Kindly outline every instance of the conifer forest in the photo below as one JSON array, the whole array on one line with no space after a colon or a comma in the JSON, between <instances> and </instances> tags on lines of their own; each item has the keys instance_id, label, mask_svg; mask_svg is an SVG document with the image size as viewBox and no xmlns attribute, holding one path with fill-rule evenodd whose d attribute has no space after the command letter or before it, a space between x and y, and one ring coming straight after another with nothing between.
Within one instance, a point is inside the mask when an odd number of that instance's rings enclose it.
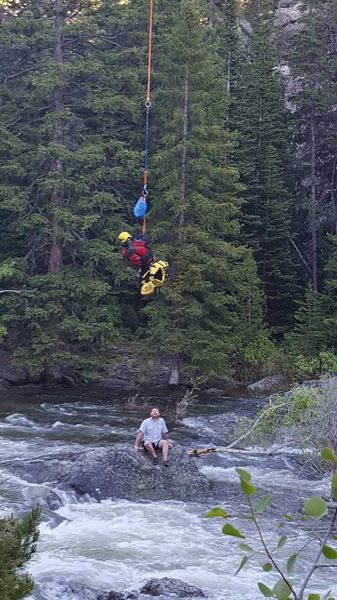
<instances>
[{"instance_id":1,"label":"conifer forest","mask_svg":"<svg viewBox=\"0 0 337 600\"><path fill-rule=\"evenodd\" d=\"M166 356L180 371L204 378L231 376L243 381L281 370L311 379L326 370L337 370L337 0L154 0L147 232L152 237L154 254L174 266L171 278L152 298L142 300L137 290L137 272L122 259L118 233L141 231L132 211L142 190L149 0L0 0L0 221L0 350L35 376L60 378L63 373L87 382L112 365L122 347L131 347L142 356ZM289 21L280 18L288 6Z\"/></svg>"}]
</instances>

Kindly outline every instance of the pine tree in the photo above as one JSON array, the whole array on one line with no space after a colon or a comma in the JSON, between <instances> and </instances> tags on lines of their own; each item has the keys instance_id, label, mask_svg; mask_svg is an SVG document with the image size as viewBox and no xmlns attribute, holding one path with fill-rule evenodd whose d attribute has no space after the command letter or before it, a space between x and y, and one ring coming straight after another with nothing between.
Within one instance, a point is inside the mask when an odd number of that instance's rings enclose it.
<instances>
[{"instance_id":1,"label":"pine tree","mask_svg":"<svg viewBox=\"0 0 337 600\"><path fill-rule=\"evenodd\" d=\"M156 181L154 206L149 218L161 243L159 252L175 264L176 278L146 310L149 320L147 331L149 346L153 352L161 352L174 358L176 382L180 362L197 373L222 374L230 367L234 352L254 338L261 319L261 300L254 262L248 249L237 244L239 229L237 217L240 203L237 196L240 189L238 169L225 159L232 147L232 136L226 128L227 101L222 66L217 59L207 23L207 7L199 0L183 0L177 10L170 12L170 28L160 32L162 41L157 48L158 63L156 69L158 92L154 102L156 149L152 178Z\"/></svg>"},{"instance_id":2,"label":"pine tree","mask_svg":"<svg viewBox=\"0 0 337 600\"><path fill-rule=\"evenodd\" d=\"M269 0L251 0L247 3L245 15L250 20L251 30L246 49L241 47L241 58L237 76L237 84L234 89L232 121L231 126L239 130L239 148L237 154L239 161L242 180L245 186L243 196L242 219L244 223L244 238L253 250L266 299L266 317L274 335L278 336L290 327L293 310L293 299L296 291L294 267L290 250L290 204L287 178L289 137L281 87L276 69L276 61L271 46L273 3Z\"/></svg>"},{"instance_id":3,"label":"pine tree","mask_svg":"<svg viewBox=\"0 0 337 600\"><path fill-rule=\"evenodd\" d=\"M295 39L293 50L289 57L296 88L296 92L292 100L294 108L294 156L298 185L298 195L297 210L300 216L298 223L298 235L306 251L311 268L311 280L314 291L320 289L324 275L324 265L329 249L326 243L326 232L335 233L337 220L336 215L336 166L337 162L336 149L336 118L335 113L337 74L337 0L328 0L318 3L314 0L304 0L301 4L302 18ZM310 231L310 235L303 235L303 223L307 225L304 231Z\"/></svg>"},{"instance_id":4,"label":"pine tree","mask_svg":"<svg viewBox=\"0 0 337 600\"><path fill-rule=\"evenodd\" d=\"M325 310L324 306L325 302L324 296L308 288L302 301L298 303L299 305L295 315L295 326L293 331L286 336L285 345L286 350L290 357L295 357L301 355L309 359L317 356L319 352L327 347L327 333L325 323Z\"/></svg>"},{"instance_id":5,"label":"pine tree","mask_svg":"<svg viewBox=\"0 0 337 600\"><path fill-rule=\"evenodd\" d=\"M331 236L330 239L332 250L331 255L326 267L326 272L327 278L325 284L325 327L327 334L328 343L330 349L337 353L337 336L336 332L337 316L337 236Z\"/></svg>"},{"instance_id":6,"label":"pine tree","mask_svg":"<svg viewBox=\"0 0 337 600\"><path fill-rule=\"evenodd\" d=\"M2 105L0 120L3 137L0 159L2 178L0 189L0 209L15 239L11 241L11 256L15 261L15 275L7 283L24 285L34 290L27 301L20 296L2 299L4 320L13 336L24 329L25 335L17 353L19 359L35 370L45 368L58 379L62 370L94 366L101 363L103 354L118 337L121 324L118 294L124 291L129 274L120 269L120 258L114 251L116 235L122 223L129 219L141 165L140 144L142 133L141 112L142 82L145 59L146 13L142 2L125 7L118 2L84 3L60 0L53 3L30 0L21 4L9 0L6 20L0 33L2 85L0 92ZM8 246L3 251L2 258L8 260ZM16 73L12 72L12 64L16 64Z\"/></svg>"},{"instance_id":7,"label":"pine tree","mask_svg":"<svg viewBox=\"0 0 337 600\"><path fill-rule=\"evenodd\" d=\"M33 588L33 582L29 575L22 571L36 550L36 545L39 534L37 527L40 515L39 509L34 509L27 515L19 520L12 516L0 519L0 600L20 600L32 592Z\"/></svg>"}]
</instances>

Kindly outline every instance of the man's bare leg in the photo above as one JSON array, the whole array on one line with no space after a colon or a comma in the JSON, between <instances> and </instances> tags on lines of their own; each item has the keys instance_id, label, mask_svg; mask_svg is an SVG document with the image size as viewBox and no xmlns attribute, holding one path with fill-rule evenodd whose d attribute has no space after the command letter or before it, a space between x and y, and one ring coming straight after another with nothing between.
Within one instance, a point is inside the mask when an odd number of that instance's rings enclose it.
<instances>
[{"instance_id":1,"label":"man's bare leg","mask_svg":"<svg viewBox=\"0 0 337 600\"><path fill-rule=\"evenodd\" d=\"M144 445L144 446L148 452L152 455L153 458L157 458L157 455L151 442L146 442Z\"/></svg>"},{"instance_id":2,"label":"man's bare leg","mask_svg":"<svg viewBox=\"0 0 337 600\"><path fill-rule=\"evenodd\" d=\"M162 451L163 457L163 461L166 462L168 461L168 454L170 445L168 440L161 440L159 443L159 447Z\"/></svg>"}]
</instances>

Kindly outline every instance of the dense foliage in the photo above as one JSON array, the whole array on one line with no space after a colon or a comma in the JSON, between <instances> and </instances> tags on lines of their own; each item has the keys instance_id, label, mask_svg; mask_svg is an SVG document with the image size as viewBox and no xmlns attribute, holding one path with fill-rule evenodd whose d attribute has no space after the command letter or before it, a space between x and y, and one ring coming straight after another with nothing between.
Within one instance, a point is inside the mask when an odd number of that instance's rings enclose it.
<instances>
[{"instance_id":1,"label":"dense foliage","mask_svg":"<svg viewBox=\"0 0 337 600\"><path fill-rule=\"evenodd\" d=\"M131 212L141 184L148 5L147 0L24 0L0 1L0 127L2 138L0 153L0 270L1 288L20 292L0 294L0 335L5 348L35 376L60 380L64 374L78 373L87 379L110 362L119 344L137 336L143 348L169 356L176 365L205 376L233 373L248 377L265 369L286 334L285 350L292 356L312 357L315 352L336 351L334 331L336 297L336 118L335 101L337 0L303 0L302 12L288 48L283 47L275 23L275 0L157 0L154 27L153 105L151 111L150 227L156 253L174 263L176 276L154 300L144 305L137 296L136 274L121 261L116 237L121 229L136 231ZM280 62L286 62L294 84L285 104ZM308 330L305 322L315 311Z\"/></svg>"},{"instance_id":2,"label":"dense foliage","mask_svg":"<svg viewBox=\"0 0 337 600\"><path fill-rule=\"evenodd\" d=\"M37 526L40 513L39 509L34 509L22 519L18 519L13 516L0 518L0 600L20 600L28 595L33 589L33 583L29 575L24 572L26 564L34 553L36 549L36 543L38 539L38 533Z\"/></svg>"}]
</instances>

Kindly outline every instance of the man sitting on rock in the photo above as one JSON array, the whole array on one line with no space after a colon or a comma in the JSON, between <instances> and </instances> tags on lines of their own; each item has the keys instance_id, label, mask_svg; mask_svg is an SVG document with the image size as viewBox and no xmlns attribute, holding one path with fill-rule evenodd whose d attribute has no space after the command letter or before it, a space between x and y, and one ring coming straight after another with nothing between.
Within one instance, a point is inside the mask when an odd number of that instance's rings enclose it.
<instances>
[{"instance_id":1,"label":"man sitting on rock","mask_svg":"<svg viewBox=\"0 0 337 600\"><path fill-rule=\"evenodd\" d=\"M141 443L145 449L151 454L154 463L158 464L157 450L162 449L164 465L168 467L168 452L171 445L168 439L168 430L164 419L160 417L160 412L158 408L152 408L150 414L150 418L145 419L141 424L136 436L136 439L134 448L136 452L139 450Z\"/></svg>"}]
</instances>

